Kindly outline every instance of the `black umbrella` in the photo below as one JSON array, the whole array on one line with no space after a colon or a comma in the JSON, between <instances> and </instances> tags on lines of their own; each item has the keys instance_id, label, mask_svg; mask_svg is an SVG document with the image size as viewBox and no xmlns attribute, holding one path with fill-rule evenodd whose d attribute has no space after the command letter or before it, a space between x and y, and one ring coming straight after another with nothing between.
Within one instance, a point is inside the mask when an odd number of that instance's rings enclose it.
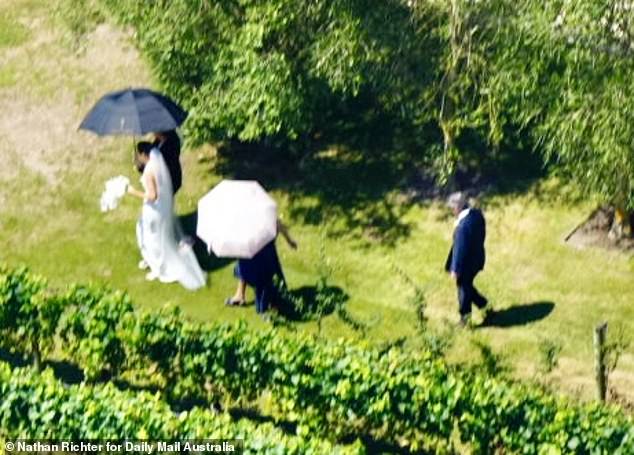
<instances>
[{"instance_id":1,"label":"black umbrella","mask_svg":"<svg viewBox=\"0 0 634 455\"><path fill-rule=\"evenodd\" d=\"M80 124L79 128L92 131L99 135L142 135L152 132L161 132L175 129L183 123L188 114L181 107L168 97L159 93L146 89L139 88L133 89L129 88L104 95L95 105Z\"/></svg>"}]
</instances>

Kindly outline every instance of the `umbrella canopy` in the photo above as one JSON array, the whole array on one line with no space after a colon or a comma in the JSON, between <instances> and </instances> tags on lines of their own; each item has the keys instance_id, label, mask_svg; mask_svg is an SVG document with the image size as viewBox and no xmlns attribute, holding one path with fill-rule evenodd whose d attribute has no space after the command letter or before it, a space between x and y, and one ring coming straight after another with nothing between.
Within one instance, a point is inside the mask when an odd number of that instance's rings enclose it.
<instances>
[{"instance_id":1,"label":"umbrella canopy","mask_svg":"<svg viewBox=\"0 0 634 455\"><path fill-rule=\"evenodd\" d=\"M275 238L277 233L277 207L275 202L256 181L223 180L201 199L198 204L198 211L197 234L218 257L251 258L267 244Z\"/></svg>"},{"instance_id":2,"label":"umbrella canopy","mask_svg":"<svg viewBox=\"0 0 634 455\"><path fill-rule=\"evenodd\" d=\"M161 132L175 129L183 123L188 114L181 107L168 97L148 89L139 88L133 89L129 89L108 93L98 101L80 124L79 128L92 131L99 135L142 135L152 132Z\"/></svg>"}]
</instances>

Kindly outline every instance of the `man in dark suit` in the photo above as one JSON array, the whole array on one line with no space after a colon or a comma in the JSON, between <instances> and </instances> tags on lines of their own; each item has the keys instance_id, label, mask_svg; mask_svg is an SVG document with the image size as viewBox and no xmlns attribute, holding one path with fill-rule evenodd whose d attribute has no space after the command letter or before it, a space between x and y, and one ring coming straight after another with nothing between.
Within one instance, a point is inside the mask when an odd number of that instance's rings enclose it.
<instances>
[{"instance_id":1,"label":"man in dark suit","mask_svg":"<svg viewBox=\"0 0 634 455\"><path fill-rule=\"evenodd\" d=\"M481 309L486 309L488 300L480 294L473 284L476 275L484 268L485 260L485 252L484 245L486 233L485 219L481 211L475 208L470 207L464 193L454 193L449 197L448 204L456 217L455 228L453 236L453 243L444 268L455 279L458 291L458 295L460 318L460 324L465 326L469 323L472 303Z\"/></svg>"},{"instance_id":2,"label":"man in dark suit","mask_svg":"<svg viewBox=\"0 0 634 455\"><path fill-rule=\"evenodd\" d=\"M155 133L155 139L153 145L159 149L164 159L170 174L172 185L174 196L182 185L182 171L180 161L180 148L181 150L180 138L175 130Z\"/></svg>"}]
</instances>

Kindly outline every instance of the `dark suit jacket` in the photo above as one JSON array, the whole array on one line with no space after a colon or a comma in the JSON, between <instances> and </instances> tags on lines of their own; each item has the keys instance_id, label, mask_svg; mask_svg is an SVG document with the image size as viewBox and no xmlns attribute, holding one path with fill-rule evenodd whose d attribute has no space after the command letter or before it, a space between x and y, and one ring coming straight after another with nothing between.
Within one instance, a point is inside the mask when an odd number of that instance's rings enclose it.
<instances>
[{"instance_id":1,"label":"dark suit jacket","mask_svg":"<svg viewBox=\"0 0 634 455\"><path fill-rule=\"evenodd\" d=\"M485 260L485 252L484 245L486 233L485 219L481 211L477 209L471 208L467 216L461 220L454 232L454 237L453 244L446 261L445 268L448 272L454 272L460 275L474 275L484 268Z\"/></svg>"},{"instance_id":2,"label":"dark suit jacket","mask_svg":"<svg viewBox=\"0 0 634 455\"><path fill-rule=\"evenodd\" d=\"M154 145L158 147L165 161L170 174L174 195L182 187L182 170L180 162L180 140L176 132L169 132L165 141L159 147L159 142L155 141Z\"/></svg>"}]
</instances>

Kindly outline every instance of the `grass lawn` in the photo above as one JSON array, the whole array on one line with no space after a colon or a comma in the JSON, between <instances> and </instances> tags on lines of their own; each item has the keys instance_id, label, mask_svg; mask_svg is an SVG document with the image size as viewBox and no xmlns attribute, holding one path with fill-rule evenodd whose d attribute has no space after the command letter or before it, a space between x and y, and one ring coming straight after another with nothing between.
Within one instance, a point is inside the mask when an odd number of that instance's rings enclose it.
<instances>
[{"instance_id":1,"label":"grass lawn","mask_svg":"<svg viewBox=\"0 0 634 455\"><path fill-rule=\"evenodd\" d=\"M192 293L178 286L147 282L136 266L139 258L133 229L141 207L136 199L127 199L117 210L102 215L98 203L105 179L121 174L138 179L131 167L131 138L98 138L76 129L83 116L103 92L127 86L154 85L148 68L120 31L101 25L76 53L62 38L45 1L4 0L0 5L0 124L3 136L0 147L0 260L12 265L23 263L57 283L97 281L128 290L136 304L149 310L167 304L179 305L188 316L199 320L231 321L243 318L258 329L265 326L252 308L227 308L222 303L235 287L231 261L208 260L209 288ZM359 154L334 147L309 160L291 185L268 185L300 246L296 253L279 241L279 251L291 289L316 284L322 246L334 271L332 282L350 296L346 307L353 316L370 324L369 336L377 340L395 339L415 333L414 309L407 303L412 292L392 270L395 263L425 289L431 325L441 327L457 320L456 290L442 270L451 239L452 221L443 208L433 204L404 204L393 184L401 171L383 169L380 162L366 162ZM456 360L476 361L478 355L472 340L484 340L505 357L518 377L539 377L539 344L546 339L562 344L560 364L546 379L564 391L586 399L593 394L592 328L603 319L634 334L634 257L596 249L576 250L564 244L562 239L592 208L591 203L572 205L528 191L521 194L493 196L483 202L488 224L488 264L476 283L500 313L497 326L458 333L450 357ZM198 199L229 171L212 146L183 152L184 186L177 198L177 211L190 219ZM613 382L620 392L634 398L634 346L621 359ZM354 335L334 314L323 322L326 336ZM316 323L301 323L301 330L316 331ZM271 169L283 164L270 162Z\"/></svg>"}]
</instances>

